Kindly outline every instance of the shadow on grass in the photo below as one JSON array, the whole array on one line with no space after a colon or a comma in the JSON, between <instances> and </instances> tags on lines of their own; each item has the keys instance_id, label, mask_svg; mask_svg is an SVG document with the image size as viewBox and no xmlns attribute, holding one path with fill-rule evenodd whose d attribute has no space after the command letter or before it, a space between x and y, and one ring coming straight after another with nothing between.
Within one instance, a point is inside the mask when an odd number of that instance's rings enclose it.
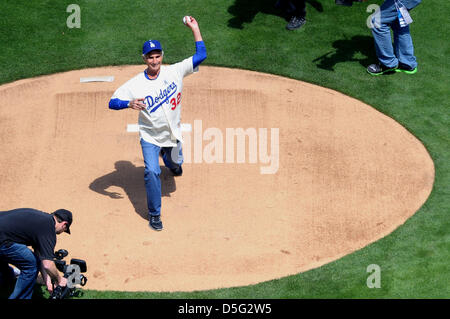
<instances>
[{"instance_id":1,"label":"shadow on grass","mask_svg":"<svg viewBox=\"0 0 450 319\"><path fill-rule=\"evenodd\" d=\"M376 63L378 60L375 53L374 41L372 37L357 35L349 39L345 39L334 41L332 44L333 49L321 56L313 60L317 67L329 71L334 71L335 64L346 62L358 62L365 67L372 63Z\"/></svg>"},{"instance_id":2,"label":"shadow on grass","mask_svg":"<svg viewBox=\"0 0 450 319\"><path fill-rule=\"evenodd\" d=\"M281 17L288 21L291 16L290 14L293 9L288 0L235 0L234 4L229 7L228 12L234 16L228 22L228 26L232 28L243 29L244 23L251 23L257 14L260 13L273 15ZM307 3L319 12L323 12L322 4L315 0L306 0Z\"/></svg>"}]
</instances>

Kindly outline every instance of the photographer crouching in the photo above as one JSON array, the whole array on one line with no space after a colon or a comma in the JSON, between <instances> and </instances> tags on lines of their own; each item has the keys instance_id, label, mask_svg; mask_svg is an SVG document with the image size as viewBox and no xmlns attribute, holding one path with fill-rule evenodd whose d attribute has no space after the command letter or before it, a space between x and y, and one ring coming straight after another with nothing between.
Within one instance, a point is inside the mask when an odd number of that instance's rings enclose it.
<instances>
[{"instance_id":1,"label":"photographer crouching","mask_svg":"<svg viewBox=\"0 0 450 319\"><path fill-rule=\"evenodd\" d=\"M67 279L60 275L54 261L54 251L56 244L56 236L64 232L70 234L69 228L72 223L72 213L64 209L59 209L51 214L34 209L28 208L21 208L12 210L0 212L0 275L4 282L13 282L15 277L12 269L8 264L15 265L20 271L14 289L8 299L31 299L38 274L40 272L49 292L53 293L53 283L64 288L67 284ZM26 247L31 246L33 251Z\"/></svg>"}]
</instances>

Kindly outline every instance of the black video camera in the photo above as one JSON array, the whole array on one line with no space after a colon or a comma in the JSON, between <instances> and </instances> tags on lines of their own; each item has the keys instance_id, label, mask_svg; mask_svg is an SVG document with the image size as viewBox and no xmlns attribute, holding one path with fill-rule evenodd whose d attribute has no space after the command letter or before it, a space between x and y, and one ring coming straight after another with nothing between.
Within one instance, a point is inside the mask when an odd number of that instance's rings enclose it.
<instances>
[{"instance_id":1,"label":"black video camera","mask_svg":"<svg viewBox=\"0 0 450 319\"><path fill-rule=\"evenodd\" d=\"M339 5L348 6L352 6L353 4L353 2L363 2L366 0L335 0L335 4Z\"/></svg>"},{"instance_id":2,"label":"black video camera","mask_svg":"<svg viewBox=\"0 0 450 319\"><path fill-rule=\"evenodd\" d=\"M64 249L60 249L54 253L54 261L56 266L59 271L63 273L65 278L67 278L67 286L63 287L58 285L53 291L49 299L63 299L79 295L79 286L85 286L87 282L87 278L81 273L85 273L87 270L87 266L85 261L80 259L76 259L72 258L69 265L63 259L68 255L68 251Z\"/></svg>"}]
</instances>

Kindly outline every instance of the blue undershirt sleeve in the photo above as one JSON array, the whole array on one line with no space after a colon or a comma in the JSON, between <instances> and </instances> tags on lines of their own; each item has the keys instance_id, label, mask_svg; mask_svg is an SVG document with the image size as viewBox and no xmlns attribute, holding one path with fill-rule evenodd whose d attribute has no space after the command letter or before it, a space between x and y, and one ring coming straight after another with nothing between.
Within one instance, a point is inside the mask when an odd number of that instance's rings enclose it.
<instances>
[{"instance_id":1,"label":"blue undershirt sleeve","mask_svg":"<svg viewBox=\"0 0 450 319\"><path fill-rule=\"evenodd\" d=\"M129 101L123 100L121 100L117 98L113 99L111 99L109 103L109 108L111 109L118 110L123 109L128 107L128 105Z\"/></svg>"},{"instance_id":2,"label":"blue undershirt sleeve","mask_svg":"<svg viewBox=\"0 0 450 319\"><path fill-rule=\"evenodd\" d=\"M195 43L196 47L196 52L193 57L193 67L194 69L202 62L207 58L207 54L206 47L203 41L198 41Z\"/></svg>"}]
</instances>

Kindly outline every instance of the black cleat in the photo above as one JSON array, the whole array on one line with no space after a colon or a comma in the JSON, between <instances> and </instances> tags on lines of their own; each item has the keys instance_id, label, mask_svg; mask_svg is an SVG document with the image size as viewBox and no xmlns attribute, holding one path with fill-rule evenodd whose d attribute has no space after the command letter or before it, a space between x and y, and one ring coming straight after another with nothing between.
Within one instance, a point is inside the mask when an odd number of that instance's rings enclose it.
<instances>
[{"instance_id":1,"label":"black cleat","mask_svg":"<svg viewBox=\"0 0 450 319\"><path fill-rule=\"evenodd\" d=\"M293 16L289 22L286 27L287 30L294 30L299 28L303 26L306 22L306 21L305 17L299 17Z\"/></svg>"},{"instance_id":2,"label":"black cleat","mask_svg":"<svg viewBox=\"0 0 450 319\"><path fill-rule=\"evenodd\" d=\"M150 224L149 222L150 227L157 231L161 231L163 229L163 225L160 216L150 216Z\"/></svg>"}]
</instances>

